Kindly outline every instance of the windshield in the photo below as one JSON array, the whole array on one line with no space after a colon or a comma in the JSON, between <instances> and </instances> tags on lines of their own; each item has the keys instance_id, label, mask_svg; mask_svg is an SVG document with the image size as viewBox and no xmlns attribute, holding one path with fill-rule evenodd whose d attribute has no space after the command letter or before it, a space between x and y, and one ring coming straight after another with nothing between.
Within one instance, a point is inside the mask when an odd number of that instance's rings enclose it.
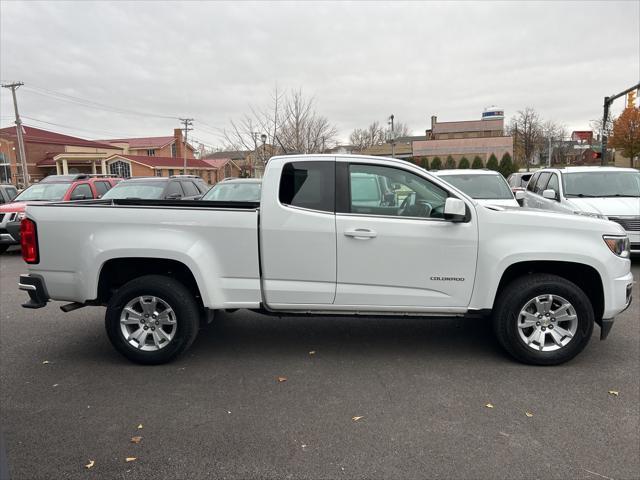
<instances>
[{"instance_id":1,"label":"windshield","mask_svg":"<svg viewBox=\"0 0 640 480\"><path fill-rule=\"evenodd\" d=\"M62 200L70 185L70 183L48 183L46 184L35 184L29 187L19 194L13 201L53 201Z\"/></svg>"},{"instance_id":2,"label":"windshield","mask_svg":"<svg viewBox=\"0 0 640 480\"><path fill-rule=\"evenodd\" d=\"M219 201L260 201L261 184L256 182L248 182L244 183L234 182L232 183L219 183L209 190L202 198L202 200Z\"/></svg>"},{"instance_id":3,"label":"windshield","mask_svg":"<svg viewBox=\"0 0 640 480\"><path fill-rule=\"evenodd\" d=\"M624 171L617 172L611 171L599 172L601 171L594 171L592 172L579 172L567 173L563 175L564 196L570 197L640 197L640 172Z\"/></svg>"},{"instance_id":4,"label":"windshield","mask_svg":"<svg viewBox=\"0 0 640 480\"><path fill-rule=\"evenodd\" d=\"M103 195L101 199L124 199L128 198L145 199L161 199L165 186L165 182L121 182Z\"/></svg>"},{"instance_id":5,"label":"windshield","mask_svg":"<svg viewBox=\"0 0 640 480\"><path fill-rule=\"evenodd\" d=\"M453 174L451 175L442 175L441 178L453 185L474 199L513 199L513 195L508 185L501 174L490 175L480 174Z\"/></svg>"}]
</instances>

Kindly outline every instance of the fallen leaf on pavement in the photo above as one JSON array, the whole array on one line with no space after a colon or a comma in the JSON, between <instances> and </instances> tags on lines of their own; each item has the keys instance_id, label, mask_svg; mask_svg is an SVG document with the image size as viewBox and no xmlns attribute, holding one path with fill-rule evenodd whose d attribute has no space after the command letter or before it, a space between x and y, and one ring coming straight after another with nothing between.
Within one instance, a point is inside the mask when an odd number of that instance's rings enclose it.
<instances>
[{"instance_id":1,"label":"fallen leaf on pavement","mask_svg":"<svg viewBox=\"0 0 640 480\"><path fill-rule=\"evenodd\" d=\"M485 407L488 408L493 409L494 407L494 405L490 403L485 404Z\"/></svg>"},{"instance_id":2,"label":"fallen leaf on pavement","mask_svg":"<svg viewBox=\"0 0 640 480\"><path fill-rule=\"evenodd\" d=\"M316 351L314 350L310 351L309 350L309 355L315 355L316 353Z\"/></svg>"},{"instance_id":3,"label":"fallen leaf on pavement","mask_svg":"<svg viewBox=\"0 0 640 480\"><path fill-rule=\"evenodd\" d=\"M356 422L365 417L361 416L354 416L353 418L352 416L352 421Z\"/></svg>"},{"instance_id":4,"label":"fallen leaf on pavement","mask_svg":"<svg viewBox=\"0 0 640 480\"><path fill-rule=\"evenodd\" d=\"M277 379L277 380L279 383L286 382L288 380L287 377L282 376L278 376Z\"/></svg>"},{"instance_id":5,"label":"fallen leaf on pavement","mask_svg":"<svg viewBox=\"0 0 640 480\"><path fill-rule=\"evenodd\" d=\"M137 460L137 457L126 457L125 461L128 462L132 462Z\"/></svg>"},{"instance_id":6,"label":"fallen leaf on pavement","mask_svg":"<svg viewBox=\"0 0 640 480\"><path fill-rule=\"evenodd\" d=\"M608 393L613 396L619 396L619 391L613 390L609 390Z\"/></svg>"},{"instance_id":7,"label":"fallen leaf on pavement","mask_svg":"<svg viewBox=\"0 0 640 480\"><path fill-rule=\"evenodd\" d=\"M43 364L47 364L51 363L47 360L46 360L41 363Z\"/></svg>"},{"instance_id":8,"label":"fallen leaf on pavement","mask_svg":"<svg viewBox=\"0 0 640 480\"><path fill-rule=\"evenodd\" d=\"M137 429L142 429L143 427L142 423L141 425L140 423L137 427Z\"/></svg>"},{"instance_id":9,"label":"fallen leaf on pavement","mask_svg":"<svg viewBox=\"0 0 640 480\"><path fill-rule=\"evenodd\" d=\"M93 460L89 460L89 463L85 465L85 468L90 469L95 465L95 461Z\"/></svg>"},{"instance_id":10,"label":"fallen leaf on pavement","mask_svg":"<svg viewBox=\"0 0 640 480\"><path fill-rule=\"evenodd\" d=\"M533 413L527 411L526 413L525 411L525 415L529 418L533 417Z\"/></svg>"},{"instance_id":11,"label":"fallen leaf on pavement","mask_svg":"<svg viewBox=\"0 0 640 480\"><path fill-rule=\"evenodd\" d=\"M59 386L59 384L53 384L52 387L54 387L54 388Z\"/></svg>"},{"instance_id":12,"label":"fallen leaf on pavement","mask_svg":"<svg viewBox=\"0 0 640 480\"><path fill-rule=\"evenodd\" d=\"M135 436L131 437L131 443L133 443L137 444L141 442L142 438L142 436Z\"/></svg>"}]
</instances>

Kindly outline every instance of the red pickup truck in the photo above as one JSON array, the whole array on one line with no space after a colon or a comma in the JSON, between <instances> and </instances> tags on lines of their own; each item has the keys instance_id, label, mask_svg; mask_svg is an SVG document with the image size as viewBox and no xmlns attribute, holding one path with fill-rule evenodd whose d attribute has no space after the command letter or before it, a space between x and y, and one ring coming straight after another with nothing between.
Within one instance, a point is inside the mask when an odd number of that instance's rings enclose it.
<instances>
[{"instance_id":1,"label":"red pickup truck","mask_svg":"<svg viewBox=\"0 0 640 480\"><path fill-rule=\"evenodd\" d=\"M102 175L76 174L74 175L52 175L45 178L41 181L27 188L14 198L12 202L0 205L0 254L4 253L11 245L16 245L20 243L20 222L24 215L25 207L30 204L51 201L67 201L91 199L99 198L123 179Z\"/></svg>"}]
</instances>

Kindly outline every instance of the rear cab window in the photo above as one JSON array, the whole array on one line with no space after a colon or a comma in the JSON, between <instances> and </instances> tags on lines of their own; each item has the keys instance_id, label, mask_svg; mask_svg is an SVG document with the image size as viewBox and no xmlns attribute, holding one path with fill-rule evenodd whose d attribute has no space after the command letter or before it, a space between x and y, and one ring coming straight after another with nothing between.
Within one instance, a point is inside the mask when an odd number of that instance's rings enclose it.
<instances>
[{"instance_id":1,"label":"rear cab window","mask_svg":"<svg viewBox=\"0 0 640 480\"><path fill-rule=\"evenodd\" d=\"M284 165L281 176L279 190L279 199L281 204L294 207L333 213L335 212L335 161L302 161L300 162L289 162Z\"/></svg>"},{"instance_id":2,"label":"rear cab window","mask_svg":"<svg viewBox=\"0 0 640 480\"><path fill-rule=\"evenodd\" d=\"M94 198L93 191L88 183L82 183L74 187L70 194L69 199L73 199L74 196L81 195L86 199L90 199Z\"/></svg>"},{"instance_id":3,"label":"rear cab window","mask_svg":"<svg viewBox=\"0 0 640 480\"><path fill-rule=\"evenodd\" d=\"M192 181L181 181L181 184L185 194L185 196L196 196L200 194L200 192L196 186Z\"/></svg>"}]
</instances>

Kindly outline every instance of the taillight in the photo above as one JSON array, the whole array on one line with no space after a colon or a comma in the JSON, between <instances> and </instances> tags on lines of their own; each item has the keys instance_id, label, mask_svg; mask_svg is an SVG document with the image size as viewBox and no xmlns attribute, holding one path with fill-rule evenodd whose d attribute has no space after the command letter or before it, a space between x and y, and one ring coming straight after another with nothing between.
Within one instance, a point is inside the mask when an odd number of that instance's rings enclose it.
<instances>
[{"instance_id":1,"label":"taillight","mask_svg":"<svg viewBox=\"0 0 640 480\"><path fill-rule=\"evenodd\" d=\"M21 244L23 260L27 263L32 264L37 264L39 261L39 256L36 225L34 221L28 218L24 218L21 222L20 226Z\"/></svg>"}]
</instances>

